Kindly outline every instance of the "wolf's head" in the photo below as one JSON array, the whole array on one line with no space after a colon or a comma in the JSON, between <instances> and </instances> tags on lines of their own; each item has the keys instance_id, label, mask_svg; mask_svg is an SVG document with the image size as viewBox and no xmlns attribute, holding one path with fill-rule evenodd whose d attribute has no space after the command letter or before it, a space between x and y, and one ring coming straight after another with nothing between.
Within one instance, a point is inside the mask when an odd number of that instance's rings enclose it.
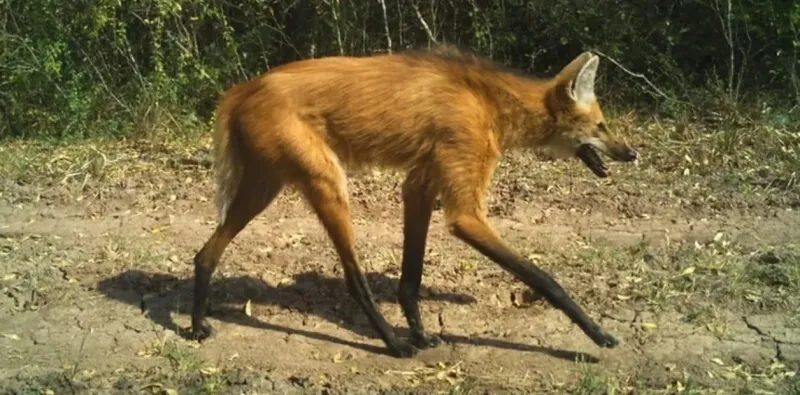
<instances>
[{"instance_id":1,"label":"wolf's head","mask_svg":"<svg viewBox=\"0 0 800 395\"><path fill-rule=\"evenodd\" d=\"M591 170L599 177L607 177L609 172L599 155L598 151L617 161L630 162L637 160L638 154L613 133L607 124L595 95L594 84L599 58L589 52L584 52L567 65L554 77L553 82L546 96L547 109L554 122L552 129L542 143L560 156L578 157Z\"/></svg>"}]
</instances>

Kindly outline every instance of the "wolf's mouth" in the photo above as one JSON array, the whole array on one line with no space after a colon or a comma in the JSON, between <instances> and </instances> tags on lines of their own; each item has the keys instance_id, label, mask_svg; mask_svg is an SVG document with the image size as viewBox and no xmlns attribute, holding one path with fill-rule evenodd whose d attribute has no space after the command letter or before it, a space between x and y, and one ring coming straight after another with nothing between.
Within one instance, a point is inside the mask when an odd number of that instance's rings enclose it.
<instances>
[{"instance_id":1,"label":"wolf's mouth","mask_svg":"<svg viewBox=\"0 0 800 395\"><path fill-rule=\"evenodd\" d=\"M584 164L597 176L603 178L608 177L609 173L608 169L598 154L596 148L590 144L585 143L580 145L576 152L576 156L581 159Z\"/></svg>"}]
</instances>

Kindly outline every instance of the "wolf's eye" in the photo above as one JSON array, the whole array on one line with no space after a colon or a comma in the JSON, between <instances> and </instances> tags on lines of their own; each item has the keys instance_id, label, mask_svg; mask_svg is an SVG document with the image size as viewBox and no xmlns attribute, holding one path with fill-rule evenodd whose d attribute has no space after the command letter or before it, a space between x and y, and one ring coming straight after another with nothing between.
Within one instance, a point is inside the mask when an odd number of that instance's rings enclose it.
<instances>
[{"instance_id":1,"label":"wolf's eye","mask_svg":"<svg viewBox=\"0 0 800 395\"><path fill-rule=\"evenodd\" d=\"M608 131L608 128L605 122L601 121L597 123L597 126L601 131L606 132Z\"/></svg>"}]
</instances>

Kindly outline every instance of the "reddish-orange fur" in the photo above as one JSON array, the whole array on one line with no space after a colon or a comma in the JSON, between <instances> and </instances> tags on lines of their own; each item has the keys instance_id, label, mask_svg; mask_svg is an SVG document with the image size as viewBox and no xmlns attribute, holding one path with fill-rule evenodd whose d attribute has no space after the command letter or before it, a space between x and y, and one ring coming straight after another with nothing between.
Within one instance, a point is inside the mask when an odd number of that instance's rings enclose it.
<instances>
[{"instance_id":1,"label":"reddish-orange fur","mask_svg":"<svg viewBox=\"0 0 800 395\"><path fill-rule=\"evenodd\" d=\"M536 80L505 71L481 59L445 47L436 51L365 57L332 57L294 62L274 69L256 79L236 85L225 93L218 108L214 147L220 225L196 257L195 309L192 328L199 339L212 332L204 320L208 281L228 243L288 185L297 186L315 210L332 241L344 266L348 287L394 355L409 356L415 349L394 336L376 308L358 265L346 187L345 169L361 166L381 166L404 170L409 175L403 186L405 240L400 299L412 330L412 341L419 347L433 346L439 341L423 332L416 300L432 201L439 195L450 231L533 287L545 288L549 300L563 310L601 346L616 345L569 298L551 278L514 254L489 226L485 214L485 194L500 154L506 149L543 147L565 156L574 156L578 146L588 141L616 159L631 149L614 138L603 124L603 116L589 84L578 90L573 83L583 66L597 59L584 53L552 79ZM593 68L590 74L580 82L593 81ZM582 94L576 102L575 92Z\"/></svg>"}]
</instances>

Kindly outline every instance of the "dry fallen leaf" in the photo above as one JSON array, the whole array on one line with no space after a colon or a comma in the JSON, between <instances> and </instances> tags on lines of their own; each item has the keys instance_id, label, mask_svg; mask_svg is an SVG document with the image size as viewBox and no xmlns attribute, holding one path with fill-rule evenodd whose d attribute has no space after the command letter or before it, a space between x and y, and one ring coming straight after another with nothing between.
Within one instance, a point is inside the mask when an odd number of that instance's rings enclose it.
<instances>
[{"instance_id":1,"label":"dry fallen leaf","mask_svg":"<svg viewBox=\"0 0 800 395\"><path fill-rule=\"evenodd\" d=\"M157 234L170 227L170 225L165 225L165 226L153 228L150 233Z\"/></svg>"},{"instance_id":2,"label":"dry fallen leaf","mask_svg":"<svg viewBox=\"0 0 800 395\"><path fill-rule=\"evenodd\" d=\"M750 293L745 296L745 299L752 302L756 303L760 301L761 299L762 298L758 295L757 295Z\"/></svg>"},{"instance_id":3,"label":"dry fallen leaf","mask_svg":"<svg viewBox=\"0 0 800 395\"><path fill-rule=\"evenodd\" d=\"M251 301L252 300L248 299L244 306L244 312L248 317L252 316L252 310Z\"/></svg>"},{"instance_id":4,"label":"dry fallen leaf","mask_svg":"<svg viewBox=\"0 0 800 395\"><path fill-rule=\"evenodd\" d=\"M649 331L655 330L657 327L658 326L654 323L646 322L641 324L641 328L644 330Z\"/></svg>"},{"instance_id":5,"label":"dry fallen leaf","mask_svg":"<svg viewBox=\"0 0 800 395\"><path fill-rule=\"evenodd\" d=\"M219 372L219 369L215 367L208 367L200 369L200 372L205 375L211 375L215 374Z\"/></svg>"}]
</instances>

